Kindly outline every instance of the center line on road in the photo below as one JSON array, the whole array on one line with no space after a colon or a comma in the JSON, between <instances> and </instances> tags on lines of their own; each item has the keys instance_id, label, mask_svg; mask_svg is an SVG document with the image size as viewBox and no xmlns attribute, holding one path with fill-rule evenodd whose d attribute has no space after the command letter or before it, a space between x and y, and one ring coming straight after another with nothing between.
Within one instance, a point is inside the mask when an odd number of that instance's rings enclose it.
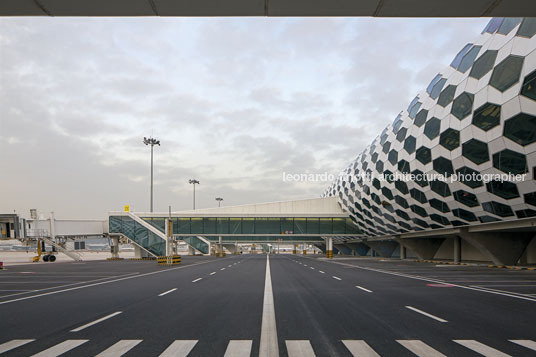
<instances>
[{"instance_id":1,"label":"center line on road","mask_svg":"<svg viewBox=\"0 0 536 357\"><path fill-rule=\"evenodd\" d=\"M216 272L211 272L210 275L212 275L216 274Z\"/></svg>"},{"instance_id":2,"label":"center line on road","mask_svg":"<svg viewBox=\"0 0 536 357\"><path fill-rule=\"evenodd\" d=\"M373 292L372 291L368 289L364 288L360 286L356 286L356 288L360 289L369 293Z\"/></svg>"},{"instance_id":3,"label":"center line on road","mask_svg":"<svg viewBox=\"0 0 536 357\"><path fill-rule=\"evenodd\" d=\"M278 357L279 355L275 311L272 287L270 268L269 253L267 255L265 282L262 317L260 342L259 351L259 357Z\"/></svg>"},{"instance_id":4,"label":"center line on road","mask_svg":"<svg viewBox=\"0 0 536 357\"><path fill-rule=\"evenodd\" d=\"M325 274L325 272L320 270L319 271L320 273Z\"/></svg>"},{"instance_id":5,"label":"center line on road","mask_svg":"<svg viewBox=\"0 0 536 357\"><path fill-rule=\"evenodd\" d=\"M406 306L406 308L416 312L433 319L444 323L448 322L448 321L433 315L420 310L411 306Z\"/></svg>"},{"instance_id":6,"label":"center line on road","mask_svg":"<svg viewBox=\"0 0 536 357\"><path fill-rule=\"evenodd\" d=\"M192 283L198 282L198 281L202 280L202 278L198 278L194 280L193 279Z\"/></svg>"},{"instance_id":7,"label":"center line on road","mask_svg":"<svg viewBox=\"0 0 536 357\"><path fill-rule=\"evenodd\" d=\"M178 289L176 288L172 288L174 289L171 289L158 295L159 296L163 296L172 292Z\"/></svg>"},{"instance_id":8,"label":"center line on road","mask_svg":"<svg viewBox=\"0 0 536 357\"><path fill-rule=\"evenodd\" d=\"M78 332L94 325L113 317L122 313L122 311L118 311L111 314L96 320L87 324L81 326L75 329L71 330L71 332Z\"/></svg>"},{"instance_id":9,"label":"center line on road","mask_svg":"<svg viewBox=\"0 0 536 357\"><path fill-rule=\"evenodd\" d=\"M341 278L334 276L331 277L333 278L340 281L341 280L343 280Z\"/></svg>"}]
</instances>

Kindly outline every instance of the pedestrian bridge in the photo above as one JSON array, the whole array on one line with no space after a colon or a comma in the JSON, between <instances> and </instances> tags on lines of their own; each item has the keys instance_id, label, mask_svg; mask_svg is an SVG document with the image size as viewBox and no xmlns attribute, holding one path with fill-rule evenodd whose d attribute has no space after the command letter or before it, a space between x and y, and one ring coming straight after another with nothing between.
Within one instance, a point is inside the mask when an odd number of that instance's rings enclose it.
<instances>
[{"instance_id":1,"label":"pedestrian bridge","mask_svg":"<svg viewBox=\"0 0 536 357\"><path fill-rule=\"evenodd\" d=\"M207 254L210 250L210 245L217 242L228 243L304 243L323 244L326 238L337 237L355 237L360 233L358 228L339 205L335 197L257 204L166 213L109 212L109 231L111 235L116 234L122 235L153 255L165 255L170 249L169 245L178 240L184 241L197 250Z\"/></svg>"}]
</instances>

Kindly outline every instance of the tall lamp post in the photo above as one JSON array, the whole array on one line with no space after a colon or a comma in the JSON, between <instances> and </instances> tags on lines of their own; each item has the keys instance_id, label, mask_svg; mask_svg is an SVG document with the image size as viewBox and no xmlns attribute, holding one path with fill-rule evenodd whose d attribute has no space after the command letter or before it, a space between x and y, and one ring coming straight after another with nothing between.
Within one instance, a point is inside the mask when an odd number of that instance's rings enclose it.
<instances>
[{"instance_id":1,"label":"tall lamp post","mask_svg":"<svg viewBox=\"0 0 536 357\"><path fill-rule=\"evenodd\" d=\"M148 138L144 137L143 141L145 145L150 145L151 147L151 172L150 193L150 212L153 212L153 147L156 145L160 146L160 141L155 139L155 138L150 137Z\"/></svg>"},{"instance_id":2,"label":"tall lamp post","mask_svg":"<svg viewBox=\"0 0 536 357\"><path fill-rule=\"evenodd\" d=\"M222 206L221 205L221 203L224 199L220 197L216 197L215 200L218 201L218 207Z\"/></svg>"},{"instance_id":3,"label":"tall lamp post","mask_svg":"<svg viewBox=\"0 0 536 357\"><path fill-rule=\"evenodd\" d=\"M193 184L193 210L195 210L195 186L196 184L200 184L200 182L198 180L194 179L190 179L189 182L189 184Z\"/></svg>"}]
</instances>

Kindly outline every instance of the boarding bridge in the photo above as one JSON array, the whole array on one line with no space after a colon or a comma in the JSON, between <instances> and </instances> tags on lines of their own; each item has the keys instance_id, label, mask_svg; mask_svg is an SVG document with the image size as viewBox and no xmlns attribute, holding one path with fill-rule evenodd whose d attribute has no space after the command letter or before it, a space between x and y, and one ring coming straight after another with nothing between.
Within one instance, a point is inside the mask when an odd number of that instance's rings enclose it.
<instances>
[{"instance_id":1,"label":"boarding bridge","mask_svg":"<svg viewBox=\"0 0 536 357\"><path fill-rule=\"evenodd\" d=\"M214 247L243 243L274 244L299 244L303 243L314 244L330 243L333 237L355 238L360 232L347 213L342 210L335 197L257 204L166 213L109 212L109 234L124 236L153 256L169 255L175 241L184 241L196 252L203 254L210 254Z\"/></svg>"}]
</instances>

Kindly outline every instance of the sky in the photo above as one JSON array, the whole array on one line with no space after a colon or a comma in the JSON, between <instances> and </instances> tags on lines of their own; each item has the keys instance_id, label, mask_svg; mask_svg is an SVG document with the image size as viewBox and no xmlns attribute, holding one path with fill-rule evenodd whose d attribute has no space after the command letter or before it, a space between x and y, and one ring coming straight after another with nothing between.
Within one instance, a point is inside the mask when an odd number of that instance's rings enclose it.
<instances>
[{"instance_id":1,"label":"sky","mask_svg":"<svg viewBox=\"0 0 536 357\"><path fill-rule=\"evenodd\" d=\"M196 208L217 207L216 197L222 197L224 206L319 197L331 182L290 182L283 179L285 174L337 174L368 145L451 60L464 45L476 39L489 19L279 18L0 18L0 213L16 212L27 218L31 207L47 215L53 210L57 218L105 218L108 212L120 210L127 204L135 211L149 211L150 149L143 144L143 137L153 136L162 142L154 148L154 211L167 211L170 205L173 211L192 209L192 186L187 181L193 177L201 182L196 188Z\"/></svg>"}]
</instances>

